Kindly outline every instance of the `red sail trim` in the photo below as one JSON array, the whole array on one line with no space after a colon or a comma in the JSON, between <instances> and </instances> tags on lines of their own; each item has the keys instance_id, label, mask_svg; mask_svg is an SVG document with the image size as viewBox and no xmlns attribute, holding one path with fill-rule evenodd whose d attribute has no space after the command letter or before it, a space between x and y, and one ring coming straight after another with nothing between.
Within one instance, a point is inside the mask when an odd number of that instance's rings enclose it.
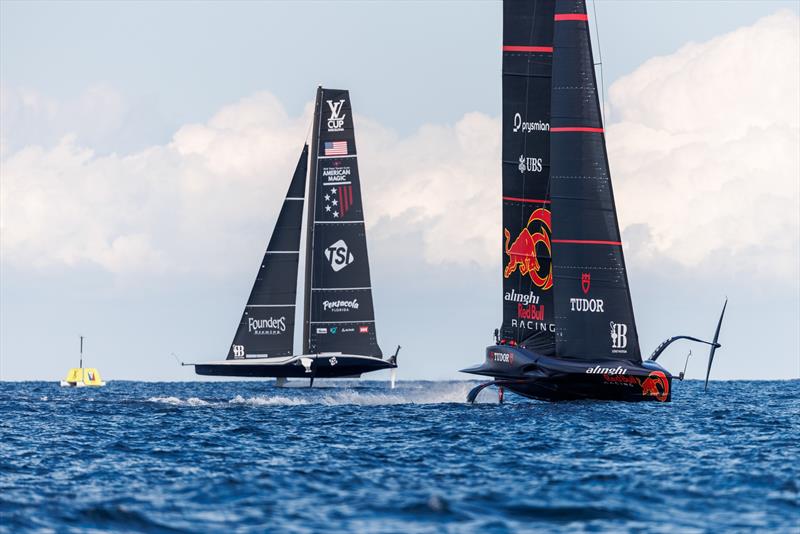
<instances>
[{"instance_id":1,"label":"red sail trim","mask_svg":"<svg viewBox=\"0 0 800 534\"><path fill-rule=\"evenodd\" d=\"M551 133L566 132L578 132L601 133L605 132L603 128L588 127L551 127L550 130Z\"/></svg>"},{"instance_id":2,"label":"red sail trim","mask_svg":"<svg viewBox=\"0 0 800 534\"><path fill-rule=\"evenodd\" d=\"M586 244L609 245L614 245L621 246L623 242L619 241L590 240L561 239L552 239L551 242L554 243L580 244Z\"/></svg>"},{"instance_id":3,"label":"red sail trim","mask_svg":"<svg viewBox=\"0 0 800 534\"><path fill-rule=\"evenodd\" d=\"M504 45L501 49L505 52L522 52L545 53L553 53L553 47L549 46L532 46L510 45Z\"/></svg>"},{"instance_id":4,"label":"red sail trim","mask_svg":"<svg viewBox=\"0 0 800 534\"><path fill-rule=\"evenodd\" d=\"M554 19L556 21L588 21L588 14L555 14Z\"/></svg>"},{"instance_id":5,"label":"red sail trim","mask_svg":"<svg viewBox=\"0 0 800 534\"><path fill-rule=\"evenodd\" d=\"M551 202L550 200L536 199L526 199L522 198L502 196L503 200L520 202L529 203L533 203L550 204Z\"/></svg>"}]
</instances>

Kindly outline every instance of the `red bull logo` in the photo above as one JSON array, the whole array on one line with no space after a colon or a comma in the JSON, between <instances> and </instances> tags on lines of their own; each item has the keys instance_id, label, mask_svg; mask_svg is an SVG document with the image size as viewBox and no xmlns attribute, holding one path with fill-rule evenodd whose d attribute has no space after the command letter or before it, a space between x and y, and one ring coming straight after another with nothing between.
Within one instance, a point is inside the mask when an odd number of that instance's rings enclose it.
<instances>
[{"instance_id":1,"label":"red bull logo","mask_svg":"<svg viewBox=\"0 0 800 534\"><path fill-rule=\"evenodd\" d=\"M669 382L664 373L660 371L653 371L649 373L648 377L641 381L642 395L645 396L655 397L658 401L663 402L667 401L669 394Z\"/></svg>"},{"instance_id":2,"label":"red bull logo","mask_svg":"<svg viewBox=\"0 0 800 534\"><path fill-rule=\"evenodd\" d=\"M552 266L549 267L547 274L543 276L541 272L542 268L536 253L536 247L540 244L546 247L549 257L551 250L550 234L551 230L551 212L544 208L538 208L531 214L525 227L510 245L510 232L504 228L505 246L505 252L509 259L504 269L504 277L509 278L518 268L521 276L529 276L536 286L546 290L553 286ZM538 231L531 232L532 227Z\"/></svg>"}]
</instances>

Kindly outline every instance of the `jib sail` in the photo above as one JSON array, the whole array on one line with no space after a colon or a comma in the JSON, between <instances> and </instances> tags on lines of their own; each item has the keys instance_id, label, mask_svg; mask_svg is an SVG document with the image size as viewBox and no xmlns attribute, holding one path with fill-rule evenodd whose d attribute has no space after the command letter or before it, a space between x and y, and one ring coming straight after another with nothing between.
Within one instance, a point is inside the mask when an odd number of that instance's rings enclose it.
<instances>
[{"instance_id":1,"label":"jib sail","mask_svg":"<svg viewBox=\"0 0 800 534\"><path fill-rule=\"evenodd\" d=\"M549 181L550 171L550 109L553 21L555 0L505 0L504 5L503 47L503 122L502 126L503 224L503 316L502 337L520 342L535 336L539 350L544 353L552 349L554 327L551 255L551 219Z\"/></svg>"},{"instance_id":2,"label":"jib sail","mask_svg":"<svg viewBox=\"0 0 800 534\"><path fill-rule=\"evenodd\" d=\"M252 357L286 356L293 354L294 323L299 252L308 158L308 146L305 144L266 251L263 258L238 328L226 359L238 359Z\"/></svg>"},{"instance_id":3,"label":"jib sail","mask_svg":"<svg viewBox=\"0 0 800 534\"><path fill-rule=\"evenodd\" d=\"M641 357L628 283L608 163L586 12L584 0L559 0L556 4L552 77L551 121L550 128L553 267L556 328L556 353L559 357L597 360L607 358L641 361Z\"/></svg>"},{"instance_id":4,"label":"jib sail","mask_svg":"<svg viewBox=\"0 0 800 534\"><path fill-rule=\"evenodd\" d=\"M306 290L304 353L311 354L325 352L340 352L381 357L382 353L377 343L360 183L351 104L348 90L324 89L320 87L317 93L312 139L312 168L310 184L307 237Z\"/></svg>"}]
</instances>

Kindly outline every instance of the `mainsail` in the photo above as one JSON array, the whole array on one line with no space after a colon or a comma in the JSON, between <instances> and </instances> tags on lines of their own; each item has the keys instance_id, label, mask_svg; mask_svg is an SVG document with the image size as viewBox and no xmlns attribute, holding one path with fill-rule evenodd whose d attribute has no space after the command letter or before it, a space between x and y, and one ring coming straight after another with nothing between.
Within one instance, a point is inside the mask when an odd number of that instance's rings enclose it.
<instances>
[{"instance_id":1,"label":"mainsail","mask_svg":"<svg viewBox=\"0 0 800 534\"><path fill-rule=\"evenodd\" d=\"M641 360L608 164L588 23L584 0L558 0L554 21L550 141L550 184L551 189L554 303L556 324L556 353L559 357L594 360L611 359Z\"/></svg>"},{"instance_id":2,"label":"mainsail","mask_svg":"<svg viewBox=\"0 0 800 534\"><path fill-rule=\"evenodd\" d=\"M537 347L543 352L551 352L554 328L551 256L551 221L549 184L550 168L550 102L554 0L505 0L504 5L503 47L503 121L502 129L503 219L503 314L502 337L520 342L536 334Z\"/></svg>"},{"instance_id":3,"label":"mainsail","mask_svg":"<svg viewBox=\"0 0 800 534\"><path fill-rule=\"evenodd\" d=\"M317 92L312 139L312 165L309 194L307 241L305 320L304 329L304 353L337 352L382 357L382 353L377 343L362 202L351 104L348 90L324 89L320 87Z\"/></svg>"},{"instance_id":4,"label":"mainsail","mask_svg":"<svg viewBox=\"0 0 800 534\"><path fill-rule=\"evenodd\" d=\"M238 328L226 359L239 359L251 357L287 356L293 354L294 323L299 252L309 146L305 144L266 251L263 258Z\"/></svg>"}]
</instances>

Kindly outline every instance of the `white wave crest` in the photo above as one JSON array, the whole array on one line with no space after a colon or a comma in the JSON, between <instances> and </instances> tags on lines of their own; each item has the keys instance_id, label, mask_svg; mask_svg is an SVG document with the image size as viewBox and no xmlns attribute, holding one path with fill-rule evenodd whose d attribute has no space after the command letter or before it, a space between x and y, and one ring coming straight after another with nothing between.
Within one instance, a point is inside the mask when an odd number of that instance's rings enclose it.
<instances>
[{"instance_id":1,"label":"white wave crest","mask_svg":"<svg viewBox=\"0 0 800 534\"><path fill-rule=\"evenodd\" d=\"M176 406L207 406L212 404L199 398L193 397L184 400L173 396L168 397L151 397L147 399L147 402L152 402L166 404Z\"/></svg>"},{"instance_id":2,"label":"white wave crest","mask_svg":"<svg viewBox=\"0 0 800 534\"><path fill-rule=\"evenodd\" d=\"M229 404L260 406L292 406L313 404L313 402L307 399L299 398L292 398L284 396L258 396L250 398L246 398L238 395L229 401Z\"/></svg>"}]
</instances>

